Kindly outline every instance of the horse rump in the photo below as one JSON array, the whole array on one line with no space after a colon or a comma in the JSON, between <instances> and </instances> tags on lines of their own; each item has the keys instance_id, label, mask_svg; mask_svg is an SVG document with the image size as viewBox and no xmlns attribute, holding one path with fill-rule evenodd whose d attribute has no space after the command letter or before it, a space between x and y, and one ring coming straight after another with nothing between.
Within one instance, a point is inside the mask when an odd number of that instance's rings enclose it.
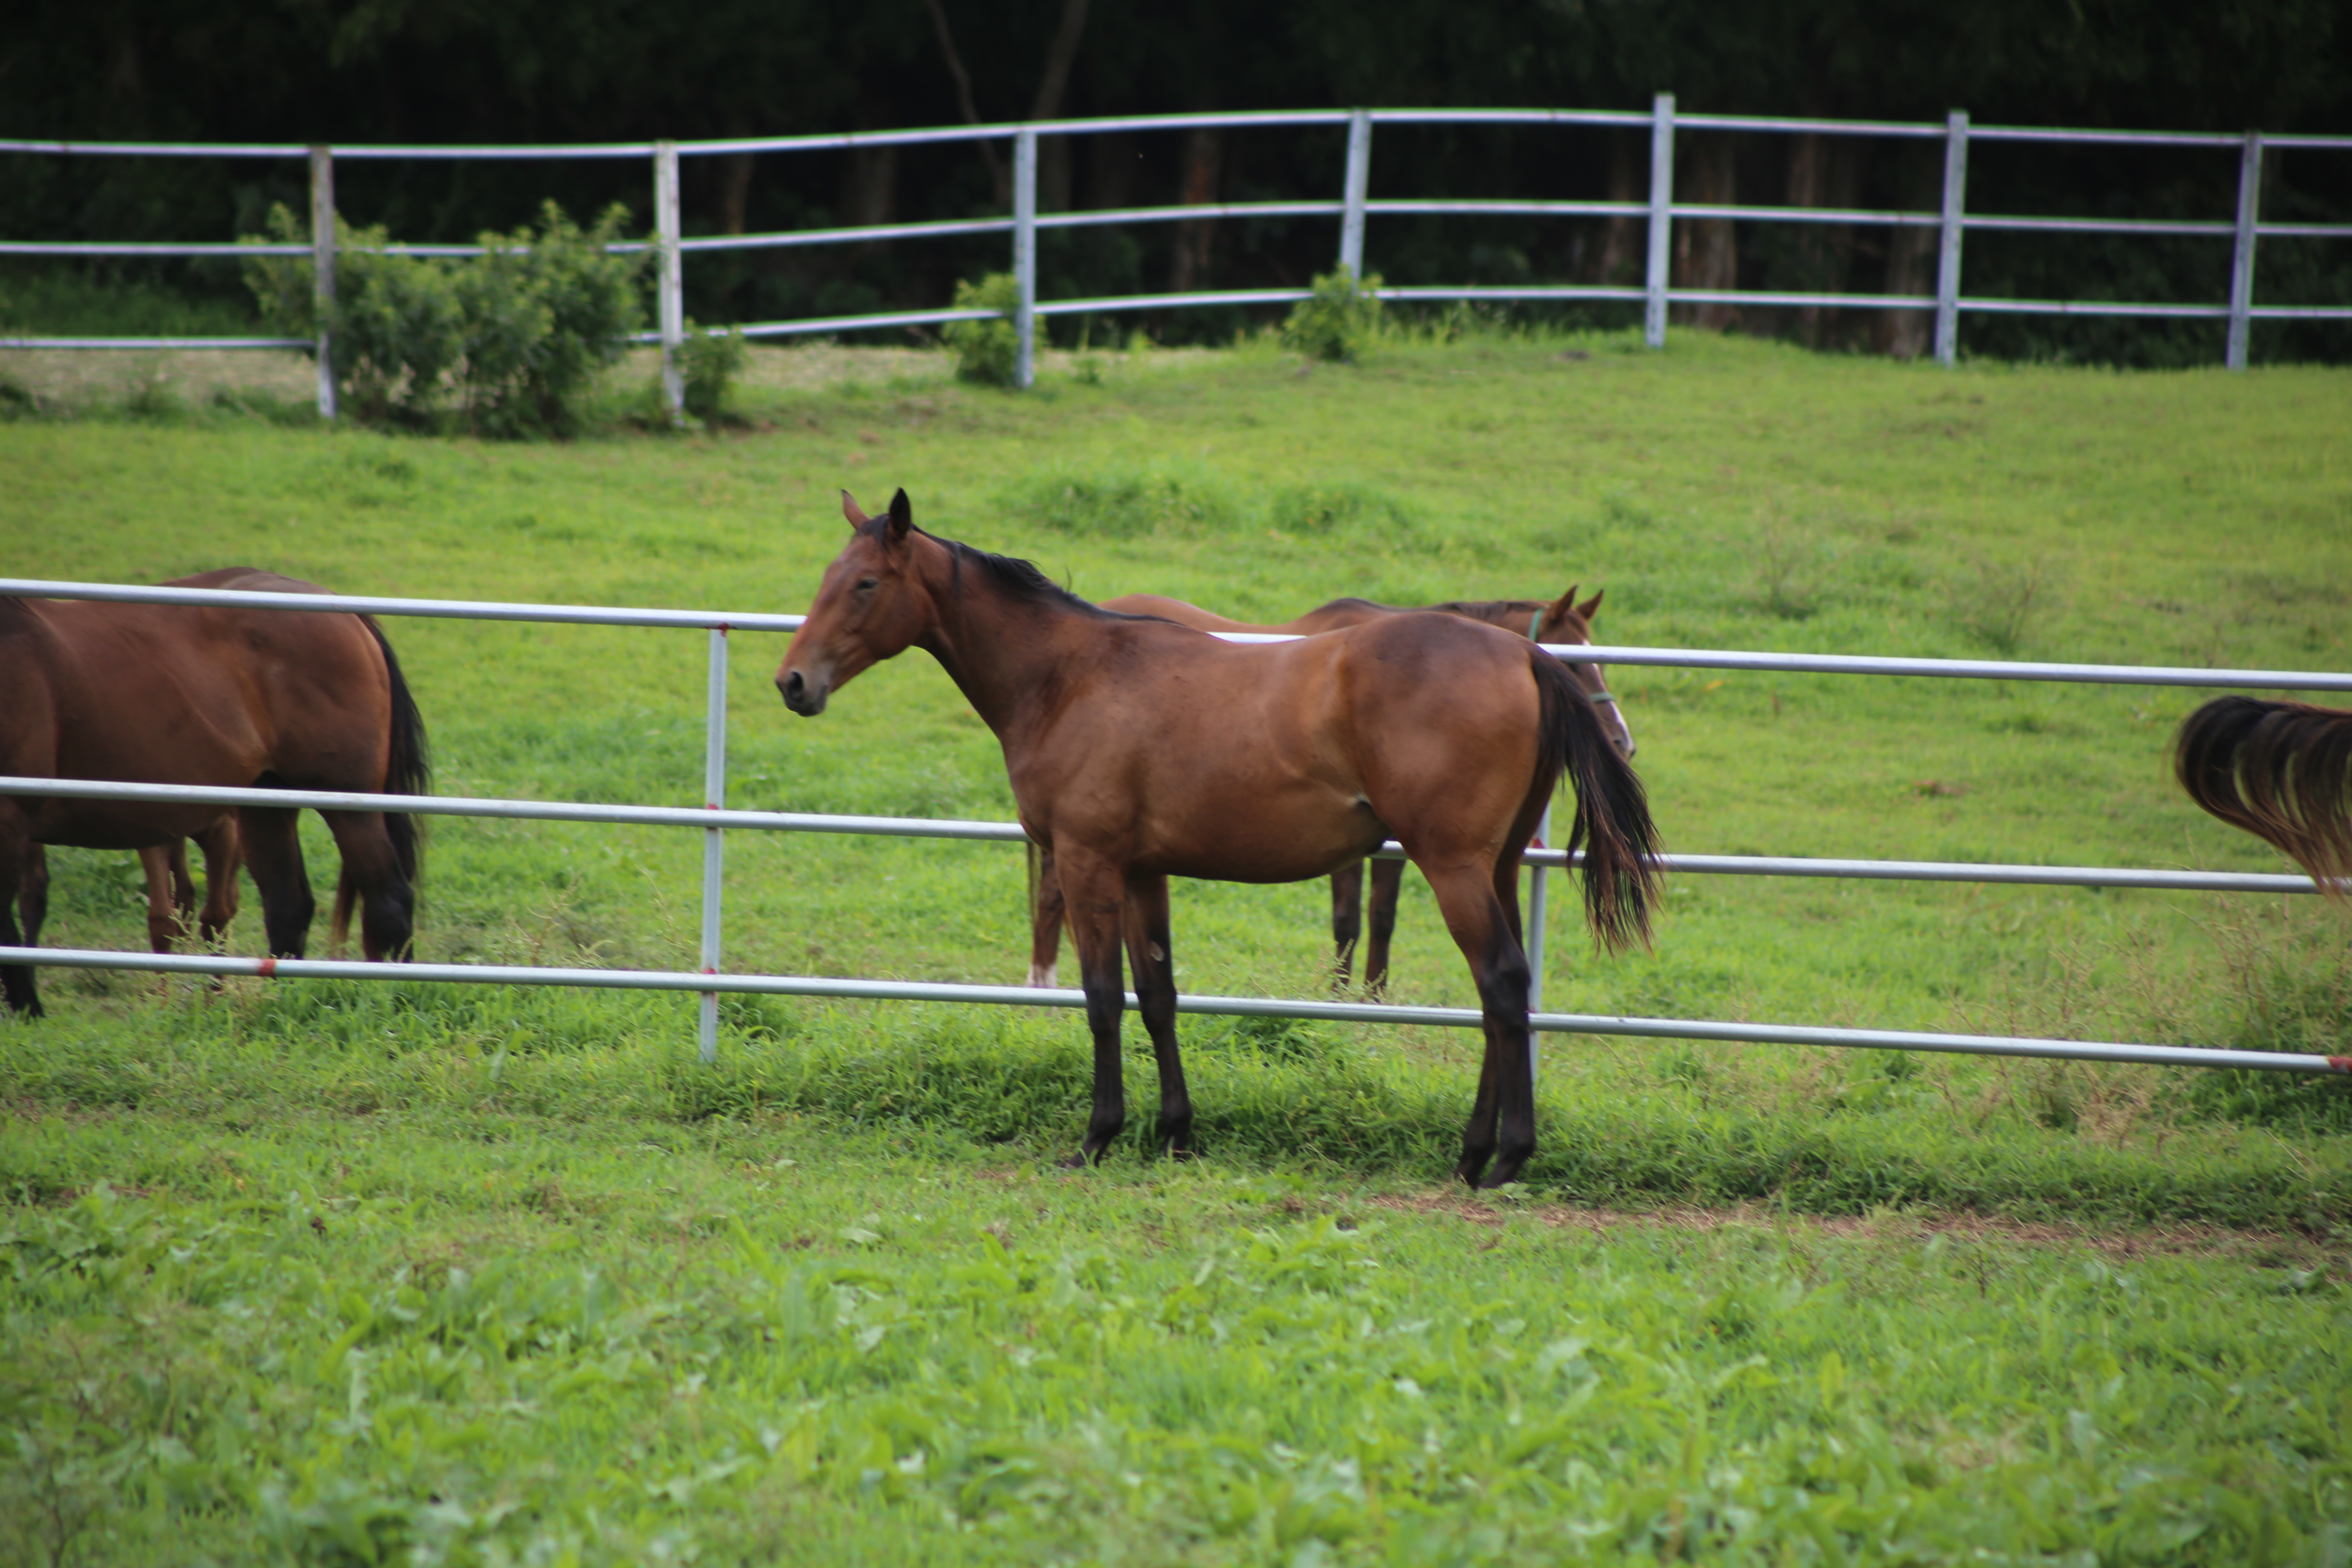
<instances>
[{"instance_id":1,"label":"horse rump","mask_svg":"<svg viewBox=\"0 0 2352 1568\"><path fill-rule=\"evenodd\" d=\"M2175 742L2175 774L2190 800L2212 816L2266 840L2309 873L2323 893L2343 903L2352 890L2352 712L2299 702L2226 696L2206 703L2185 720Z\"/></svg>"}]
</instances>

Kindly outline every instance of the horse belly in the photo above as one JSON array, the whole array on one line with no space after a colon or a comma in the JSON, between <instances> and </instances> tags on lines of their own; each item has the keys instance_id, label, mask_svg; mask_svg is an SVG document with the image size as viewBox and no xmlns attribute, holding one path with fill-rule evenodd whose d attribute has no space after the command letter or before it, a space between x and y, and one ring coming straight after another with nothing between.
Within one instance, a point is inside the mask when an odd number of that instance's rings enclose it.
<instances>
[{"instance_id":1,"label":"horse belly","mask_svg":"<svg viewBox=\"0 0 2352 1568\"><path fill-rule=\"evenodd\" d=\"M207 831L226 814L219 805L177 805L156 803L108 803L53 798L30 802L30 838L44 845L96 849L140 849L164 847Z\"/></svg>"},{"instance_id":2,"label":"horse belly","mask_svg":"<svg viewBox=\"0 0 2352 1568\"><path fill-rule=\"evenodd\" d=\"M1281 883L1318 878L1368 854L1383 841L1387 832L1362 799L1303 782L1297 787L1238 794L1167 816L1154 826L1137 858L1137 868L1196 879L1255 883Z\"/></svg>"}]
</instances>

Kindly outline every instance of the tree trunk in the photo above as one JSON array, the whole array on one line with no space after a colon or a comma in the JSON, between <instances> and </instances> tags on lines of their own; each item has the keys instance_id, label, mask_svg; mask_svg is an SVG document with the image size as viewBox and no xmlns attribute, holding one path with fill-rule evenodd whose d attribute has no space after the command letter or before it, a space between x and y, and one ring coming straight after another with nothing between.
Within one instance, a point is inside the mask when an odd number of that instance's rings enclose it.
<instances>
[{"instance_id":1,"label":"tree trunk","mask_svg":"<svg viewBox=\"0 0 2352 1568\"><path fill-rule=\"evenodd\" d=\"M1061 115L1069 78L1086 23L1089 0L1066 0L1061 20L1048 51L1045 65L1030 116L1034 121L1052 120ZM1038 205L1041 211L1066 211L1071 204L1071 138L1064 134L1040 138Z\"/></svg>"},{"instance_id":2,"label":"tree trunk","mask_svg":"<svg viewBox=\"0 0 2352 1568\"><path fill-rule=\"evenodd\" d=\"M720 231L730 235L740 235L745 232L749 187L752 171L752 155L748 153L737 153L720 157L719 202Z\"/></svg>"},{"instance_id":3,"label":"tree trunk","mask_svg":"<svg viewBox=\"0 0 2352 1568\"><path fill-rule=\"evenodd\" d=\"M1180 194L1181 205L1210 205L1217 200L1222 154L1223 131L1214 127L1195 127L1186 133ZM1178 226L1171 279L1171 291L1184 292L1206 283L1210 268L1211 247L1215 226L1212 220L1184 221Z\"/></svg>"},{"instance_id":4,"label":"tree trunk","mask_svg":"<svg viewBox=\"0 0 2352 1568\"><path fill-rule=\"evenodd\" d=\"M1675 287L1726 291L1737 286L1737 253L1734 223L1722 218L1678 221L1674 230ZM1729 205L1736 202L1736 140L1726 133L1709 133L1694 138L1684 199L1700 205ZM1709 303L1680 308L1693 325L1718 331L1737 322L1738 307L1728 303Z\"/></svg>"},{"instance_id":5,"label":"tree trunk","mask_svg":"<svg viewBox=\"0 0 2352 1568\"><path fill-rule=\"evenodd\" d=\"M1603 238L1592 280L1600 285L1639 285L1647 224L1643 217L1614 215L1605 220ZM1607 198L1612 204L1643 200L1646 165L1638 139L1629 132L1611 132Z\"/></svg>"},{"instance_id":6,"label":"tree trunk","mask_svg":"<svg viewBox=\"0 0 2352 1568\"><path fill-rule=\"evenodd\" d=\"M1104 132L1089 137L1088 203L1097 210L1123 209L1133 205L1134 182L1142 157L1130 132Z\"/></svg>"},{"instance_id":7,"label":"tree trunk","mask_svg":"<svg viewBox=\"0 0 2352 1568\"><path fill-rule=\"evenodd\" d=\"M839 222L845 226L869 226L889 223L894 216L898 145L888 144L876 146L852 145L844 154L836 207Z\"/></svg>"},{"instance_id":8,"label":"tree trunk","mask_svg":"<svg viewBox=\"0 0 2352 1568\"><path fill-rule=\"evenodd\" d=\"M1885 292L1895 295L1932 295L1938 232L1932 224L1894 227L1889 234ZM1881 311L1878 341L1881 351L1898 359L1914 359L1927 349L1932 336L1933 311L1915 309L1893 309ZM1937 207L1937 186L1924 176L1925 164L1916 164L1904 185L1906 209L1914 211ZM1940 156L1934 168L1940 175Z\"/></svg>"},{"instance_id":9,"label":"tree trunk","mask_svg":"<svg viewBox=\"0 0 2352 1568\"><path fill-rule=\"evenodd\" d=\"M1791 137L1787 200L1790 206L1852 210L1855 204L1859 161L1853 137L1806 133ZM1798 274L1790 283L1801 291L1833 293L1846 289L1848 262L1853 248L1853 229L1845 225L1802 224L1797 226ZM1843 333L1843 313L1832 307L1805 306L1796 311L1796 335L1809 346L1817 348L1834 343Z\"/></svg>"}]
</instances>

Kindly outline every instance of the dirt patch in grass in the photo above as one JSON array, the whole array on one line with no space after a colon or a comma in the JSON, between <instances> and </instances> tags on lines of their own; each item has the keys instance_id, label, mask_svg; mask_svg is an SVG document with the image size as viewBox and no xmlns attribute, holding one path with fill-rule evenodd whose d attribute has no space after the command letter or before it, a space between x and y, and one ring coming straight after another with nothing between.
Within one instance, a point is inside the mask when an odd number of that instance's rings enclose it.
<instances>
[{"instance_id":1,"label":"dirt patch in grass","mask_svg":"<svg viewBox=\"0 0 2352 1568\"><path fill-rule=\"evenodd\" d=\"M1966 1241L2000 1241L2021 1246L2086 1247L2110 1258L2127 1261L2159 1256L2229 1257L2259 1266L2326 1268L2331 1274L2352 1279L2352 1241L2282 1232L2190 1225L2116 1229L2021 1221L1976 1214L1883 1212L1862 1216L1795 1215L1749 1204L1719 1207L1676 1205L1637 1211L1497 1199L1459 1192L1385 1194L1370 1200L1375 1206L1394 1212L1451 1216L1479 1226L1499 1226L1515 1218L1533 1220L1549 1227L1601 1235L1641 1229L1705 1233L1736 1229L1776 1232L1800 1230L1815 1237L1924 1240L1936 1235Z\"/></svg>"}]
</instances>

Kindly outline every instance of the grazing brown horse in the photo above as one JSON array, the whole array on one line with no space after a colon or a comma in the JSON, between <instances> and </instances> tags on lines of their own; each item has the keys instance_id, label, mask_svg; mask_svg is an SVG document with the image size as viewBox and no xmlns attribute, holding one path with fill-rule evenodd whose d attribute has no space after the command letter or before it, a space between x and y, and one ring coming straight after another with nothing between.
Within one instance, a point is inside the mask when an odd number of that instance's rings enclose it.
<instances>
[{"instance_id":1,"label":"grazing brown horse","mask_svg":"<svg viewBox=\"0 0 2352 1568\"><path fill-rule=\"evenodd\" d=\"M1459 601L1413 608L1390 606L1360 598L1336 599L1286 624L1242 624L1171 597L1138 594L1104 601L1101 607L1125 614L1155 616L1204 631L1314 635L1391 616L1423 612L1457 615L1548 644L1586 645L1604 591L1578 605L1574 585L1557 600ZM1030 871L1033 952L1027 984L1035 987L1055 986L1064 910L1049 852L1032 845ZM1371 865L1370 943L1366 952L1365 986L1375 996L1384 990L1403 870L1403 861L1376 858ZM1335 988L1345 989L1364 924L1365 860L1335 869L1331 877ZM1572 665L1571 672L1612 727L1613 742L1628 761L1634 755L1634 743L1600 665Z\"/></svg>"},{"instance_id":2,"label":"grazing brown horse","mask_svg":"<svg viewBox=\"0 0 2352 1568\"><path fill-rule=\"evenodd\" d=\"M370 616L276 610L0 598L0 774L239 787L424 793L428 774L423 723L391 647ZM260 897L270 953L300 957L315 911L297 833L297 809L0 796L0 945L20 945L15 910L35 845L165 850L181 838L215 835L228 817ZM325 812L343 862L333 929L340 942L356 900L368 959L405 957L412 939L419 843L413 817L376 813ZM179 579L169 586L323 594L316 585L244 567ZM13 1011L37 1016L41 1010L31 967L0 964L0 984ZM216 893L234 879L215 875Z\"/></svg>"},{"instance_id":3,"label":"grazing brown horse","mask_svg":"<svg viewBox=\"0 0 2352 1568\"><path fill-rule=\"evenodd\" d=\"M2190 799L2206 811L2273 844L2308 873L2323 893L2341 902L2352 896L2352 712L2295 702L2227 696L2204 704L2184 721L2175 744L2176 774Z\"/></svg>"},{"instance_id":4,"label":"grazing brown horse","mask_svg":"<svg viewBox=\"0 0 2352 1568\"><path fill-rule=\"evenodd\" d=\"M1520 856L1565 769L1579 798L1570 843L1591 839L1584 886L1589 923L1612 947L1645 939L1655 890L1655 838L1639 781L1611 742L1606 725L1564 666L1522 639L1451 615L1398 615L1293 643L1234 646L1160 619L1125 616L1076 600L1025 563L918 531L903 489L872 520L844 495L853 536L830 567L776 677L788 707L810 718L861 670L917 646L932 654L1001 742L1024 830L1053 851L1079 963L1094 1051L1094 1096L1079 1163L1099 1159L1123 1126L1121 942L1160 1069L1160 1133L1175 1154L1191 1151L1192 1113L1177 1045L1168 878L1278 882L1324 876L1394 836L1426 877L1479 990L1486 1050L1457 1173L1475 1185L1515 1179L1536 1146L1525 961L1516 882Z\"/></svg>"}]
</instances>

